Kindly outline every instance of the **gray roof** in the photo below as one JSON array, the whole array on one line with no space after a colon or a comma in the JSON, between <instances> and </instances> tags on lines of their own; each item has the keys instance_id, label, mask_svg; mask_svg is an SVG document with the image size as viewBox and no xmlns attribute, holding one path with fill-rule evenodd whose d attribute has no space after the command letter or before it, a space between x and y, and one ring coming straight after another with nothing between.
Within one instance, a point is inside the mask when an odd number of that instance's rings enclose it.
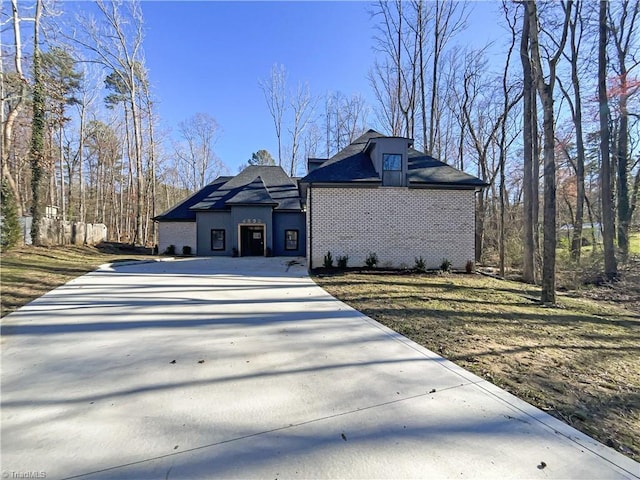
<instances>
[{"instance_id":1,"label":"gray roof","mask_svg":"<svg viewBox=\"0 0 640 480\"><path fill-rule=\"evenodd\" d=\"M297 182L289 177L280 166L249 166L234 177L222 176L179 204L153 219L160 221L195 221L196 211L220 210L227 210L233 205L251 205L272 206L276 210L287 210L300 211L302 207L300 195Z\"/></svg>"},{"instance_id":2,"label":"gray roof","mask_svg":"<svg viewBox=\"0 0 640 480\"><path fill-rule=\"evenodd\" d=\"M242 188L234 195L226 201L227 205L233 204L244 205L252 204L271 205L278 205L271 196L261 177L259 175L255 180L248 185Z\"/></svg>"},{"instance_id":3,"label":"gray roof","mask_svg":"<svg viewBox=\"0 0 640 480\"><path fill-rule=\"evenodd\" d=\"M370 158L366 151L366 147L371 139L380 138L385 136L373 130L369 130L349 145L304 177L301 182L310 184L317 183L353 183L357 184L368 183L381 184L381 177L376 171ZM474 188L488 185L478 178L468 174L415 149L408 148L408 181L410 186L445 186L463 188Z\"/></svg>"},{"instance_id":4,"label":"gray roof","mask_svg":"<svg viewBox=\"0 0 640 480\"><path fill-rule=\"evenodd\" d=\"M154 220L163 221L195 221L196 217L195 212L189 209L191 206L205 198L233 177L221 176L197 192L154 218Z\"/></svg>"}]
</instances>

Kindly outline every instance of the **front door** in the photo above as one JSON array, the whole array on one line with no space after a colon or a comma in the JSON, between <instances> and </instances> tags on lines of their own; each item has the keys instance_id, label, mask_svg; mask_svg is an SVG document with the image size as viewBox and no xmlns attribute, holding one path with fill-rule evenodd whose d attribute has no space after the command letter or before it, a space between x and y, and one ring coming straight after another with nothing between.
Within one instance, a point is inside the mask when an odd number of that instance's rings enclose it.
<instances>
[{"instance_id":1,"label":"front door","mask_svg":"<svg viewBox=\"0 0 640 480\"><path fill-rule=\"evenodd\" d=\"M260 256L264 255L264 226L241 226L241 238L242 248L241 252L242 256Z\"/></svg>"}]
</instances>

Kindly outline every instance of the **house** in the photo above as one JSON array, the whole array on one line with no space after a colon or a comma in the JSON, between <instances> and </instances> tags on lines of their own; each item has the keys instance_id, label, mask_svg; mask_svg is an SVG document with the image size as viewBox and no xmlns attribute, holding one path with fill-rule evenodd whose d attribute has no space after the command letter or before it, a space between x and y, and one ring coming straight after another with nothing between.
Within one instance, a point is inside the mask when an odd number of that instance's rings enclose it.
<instances>
[{"instance_id":1,"label":"house","mask_svg":"<svg viewBox=\"0 0 640 480\"><path fill-rule=\"evenodd\" d=\"M450 166L412 148L413 140L406 138L384 136L370 129L344 149L329 159L309 159L308 174L300 180L306 194L307 216L307 255L309 268L322 267L324 256L330 251L334 259L340 256L348 256L349 265L363 265L370 254L377 255L379 265L413 268L416 258L422 257L428 268L438 268L446 258L455 269L464 269L467 261L475 259L475 194L486 185L483 181Z\"/></svg>"},{"instance_id":2,"label":"house","mask_svg":"<svg viewBox=\"0 0 640 480\"><path fill-rule=\"evenodd\" d=\"M364 265L368 256L375 253L381 266L412 267L417 257L422 257L428 268L438 268L445 258L456 268L463 269L468 261L475 259L475 194L486 186L484 182L412 148L412 139L386 136L370 130L329 159L309 158L308 173L303 179L291 179L279 166L250 166L234 177L220 177L189 198L154 219L159 222L159 252L165 251L169 245L175 245L177 253L185 245L199 256L226 255L285 255L306 256L309 268L321 267L328 252L335 258L348 255L350 266Z\"/></svg>"},{"instance_id":3,"label":"house","mask_svg":"<svg viewBox=\"0 0 640 480\"><path fill-rule=\"evenodd\" d=\"M159 252L164 252L173 244L177 253L181 253L184 245L199 256L248 256L281 255L304 256L306 247L305 214L297 181L291 178L278 166L249 166L236 176L221 176L190 197L154 219L158 222Z\"/></svg>"}]
</instances>

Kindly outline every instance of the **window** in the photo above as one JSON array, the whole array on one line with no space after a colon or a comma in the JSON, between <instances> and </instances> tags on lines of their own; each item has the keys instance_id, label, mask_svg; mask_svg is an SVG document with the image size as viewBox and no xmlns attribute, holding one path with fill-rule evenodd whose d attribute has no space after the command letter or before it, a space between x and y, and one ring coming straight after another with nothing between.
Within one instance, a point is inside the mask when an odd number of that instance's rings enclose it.
<instances>
[{"instance_id":1,"label":"window","mask_svg":"<svg viewBox=\"0 0 640 480\"><path fill-rule=\"evenodd\" d=\"M383 154L383 164L384 162L383 169L386 171L398 171L402 170L402 155L398 154Z\"/></svg>"},{"instance_id":2,"label":"window","mask_svg":"<svg viewBox=\"0 0 640 480\"><path fill-rule=\"evenodd\" d=\"M285 230L285 250L298 250L298 230Z\"/></svg>"},{"instance_id":3,"label":"window","mask_svg":"<svg viewBox=\"0 0 640 480\"><path fill-rule=\"evenodd\" d=\"M211 229L211 250L225 250L225 229Z\"/></svg>"}]
</instances>

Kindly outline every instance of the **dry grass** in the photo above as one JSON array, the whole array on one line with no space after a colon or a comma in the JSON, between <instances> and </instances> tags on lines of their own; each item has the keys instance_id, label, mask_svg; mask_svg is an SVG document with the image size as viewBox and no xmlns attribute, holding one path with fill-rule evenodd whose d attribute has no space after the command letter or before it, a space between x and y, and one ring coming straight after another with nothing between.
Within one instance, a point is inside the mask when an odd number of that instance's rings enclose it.
<instances>
[{"instance_id":1,"label":"dry grass","mask_svg":"<svg viewBox=\"0 0 640 480\"><path fill-rule=\"evenodd\" d=\"M38 297L78 276L82 275L93 270L102 264L116 261L135 260L150 258L146 249L132 249L123 245L113 244L103 244L98 247L78 246L50 247L41 247L29 246L13 249L0 255L0 275L1 293L0 316L5 316Z\"/></svg>"},{"instance_id":2,"label":"dry grass","mask_svg":"<svg viewBox=\"0 0 640 480\"><path fill-rule=\"evenodd\" d=\"M327 291L369 316L542 409L598 440L640 461L640 317L636 312L586 299L561 296L557 308L543 308L536 303L537 291L522 284L478 275L415 275L344 273L313 278Z\"/></svg>"}]
</instances>

